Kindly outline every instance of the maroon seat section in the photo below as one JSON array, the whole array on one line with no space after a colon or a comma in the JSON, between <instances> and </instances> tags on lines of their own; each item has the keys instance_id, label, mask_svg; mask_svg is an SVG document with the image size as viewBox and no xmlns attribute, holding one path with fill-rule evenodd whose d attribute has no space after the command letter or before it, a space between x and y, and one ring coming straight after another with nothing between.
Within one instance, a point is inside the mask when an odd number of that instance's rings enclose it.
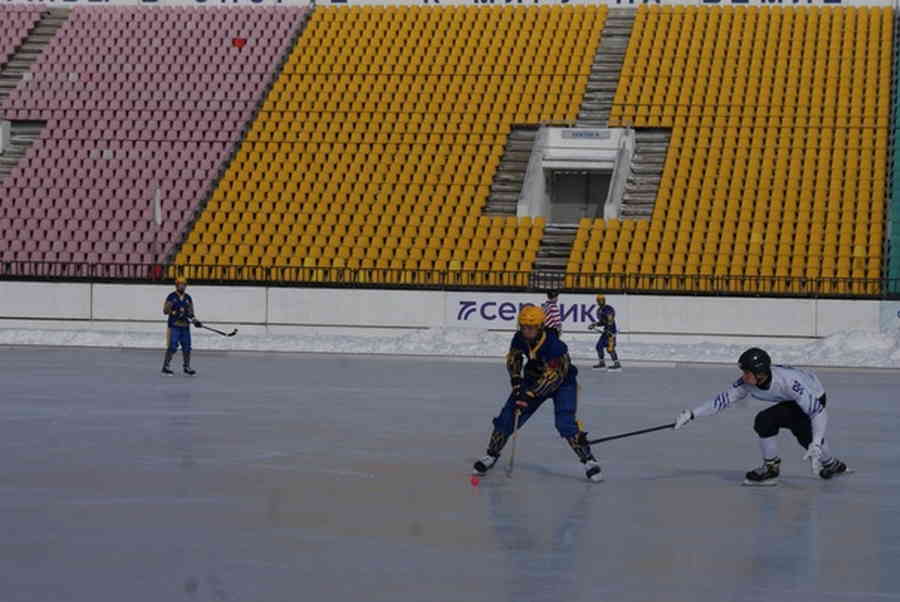
<instances>
[{"instance_id":1,"label":"maroon seat section","mask_svg":"<svg viewBox=\"0 0 900 602\"><path fill-rule=\"evenodd\" d=\"M78 7L0 109L0 119L47 122L40 135L11 173L0 182L0 261L36 261L114 263L156 263L166 256L186 228L248 126L279 66L307 14L307 9L282 7L214 8ZM153 204L158 189L163 224L154 225Z\"/></svg>"},{"instance_id":2,"label":"maroon seat section","mask_svg":"<svg viewBox=\"0 0 900 602\"><path fill-rule=\"evenodd\" d=\"M6 64L13 55L16 49L25 39L30 31L40 20L44 7L24 5L0 5L0 66Z\"/></svg>"}]
</instances>

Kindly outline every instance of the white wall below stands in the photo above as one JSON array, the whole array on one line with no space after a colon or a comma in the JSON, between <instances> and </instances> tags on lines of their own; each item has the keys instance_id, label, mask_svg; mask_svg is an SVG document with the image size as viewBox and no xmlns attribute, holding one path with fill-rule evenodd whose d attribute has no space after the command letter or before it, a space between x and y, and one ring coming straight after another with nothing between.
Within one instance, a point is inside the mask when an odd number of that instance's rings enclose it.
<instances>
[{"instance_id":1,"label":"white wall below stands","mask_svg":"<svg viewBox=\"0 0 900 602\"><path fill-rule=\"evenodd\" d=\"M455 328L466 327L493 330L513 330L518 309L525 304L543 302L541 294L474 292L190 286L199 318L211 323L241 326L245 332L296 332L382 334L400 329ZM839 300L609 295L606 300L616 308L619 328L626 341L651 340L674 335L692 340L712 338L735 341L778 338L800 341L820 338L845 330L876 330L896 327L900 303L863 300ZM112 323L139 331L163 325L162 303L173 287L164 285L142 285L0 282L0 328L25 327L58 328L85 328L85 322ZM564 295L560 298L566 333L587 333L587 325L597 319L593 295Z\"/></svg>"}]
</instances>

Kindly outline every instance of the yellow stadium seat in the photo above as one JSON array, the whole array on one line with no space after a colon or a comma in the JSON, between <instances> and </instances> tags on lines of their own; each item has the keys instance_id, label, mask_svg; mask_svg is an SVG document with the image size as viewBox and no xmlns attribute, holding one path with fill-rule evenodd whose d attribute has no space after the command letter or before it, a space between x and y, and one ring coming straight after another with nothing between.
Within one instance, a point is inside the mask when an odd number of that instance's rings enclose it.
<instances>
[{"instance_id":1,"label":"yellow stadium seat","mask_svg":"<svg viewBox=\"0 0 900 602\"><path fill-rule=\"evenodd\" d=\"M607 9L595 6L439 9L428 7L378 8L320 7L300 38L251 127L249 135L175 259L181 266L205 257L268 262L271 248L291 241L314 257L352 259L391 257L405 261L467 261L469 254L453 250L476 246L496 256L521 257L527 273L543 237L546 218L480 218L513 123L577 115ZM650 221L580 220L571 264L607 253L607 268L615 257L622 272L640 275L639 286L649 285L645 270L682 266L666 283L666 291L695 290L701 285L682 276L688 265L698 277L744 269L766 249L803 260L861 246L867 255L865 266L846 265L847 274L881 260L889 141L892 13L862 8L675 7L639 6L610 115L610 122L673 130L653 213ZM406 44L426 21L438 31L479 32L508 13L521 22L496 48ZM774 291L797 293L793 279L801 264L783 266L779 277L774 259L765 265ZM532 43L531 30L544 24L567 31L565 39ZM506 74L468 77L456 71L477 64L495 64ZM772 238L752 240L752 225L763 222ZM417 65L447 65L436 77ZM456 110L455 99L462 107L482 102L480 111ZM367 45L355 43L365 21ZM351 225L372 227L370 232L350 232Z\"/></svg>"}]
</instances>

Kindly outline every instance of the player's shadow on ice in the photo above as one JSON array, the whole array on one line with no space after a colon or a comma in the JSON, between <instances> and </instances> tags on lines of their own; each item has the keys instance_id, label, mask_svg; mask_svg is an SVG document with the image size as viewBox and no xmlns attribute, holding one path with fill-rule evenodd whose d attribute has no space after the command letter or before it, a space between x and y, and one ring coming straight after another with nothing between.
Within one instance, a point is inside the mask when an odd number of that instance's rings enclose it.
<instances>
[{"instance_id":1,"label":"player's shadow on ice","mask_svg":"<svg viewBox=\"0 0 900 602\"><path fill-rule=\"evenodd\" d=\"M724 483L737 486L742 485L745 473L739 470L705 469L679 469L675 468L650 474L610 473L604 469L605 483L665 482L692 481L696 483ZM518 475L523 479L531 475L568 481L577 481L589 483L577 464L562 466L517 461L515 467L512 480ZM819 480L805 474L797 474L783 475L779 482L779 488L799 488L805 481ZM501 458L492 470L488 478L492 480L507 480L505 458ZM602 487L604 482L591 485ZM770 488L760 487L755 489L765 490Z\"/></svg>"},{"instance_id":2,"label":"player's shadow on ice","mask_svg":"<svg viewBox=\"0 0 900 602\"><path fill-rule=\"evenodd\" d=\"M614 474L604 471L605 482L653 482L687 480L695 479L728 483L734 485L743 484L744 476L743 472L732 470L673 469L653 474L640 474L636 475L620 474ZM583 472L579 471L577 465L573 468L524 462L516 463L514 475L518 472L546 477L587 482ZM498 477L506 478L505 471L505 463L502 467L498 464L495 470L499 469ZM791 484L782 481L782 486ZM594 485L602 486L602 483Z\"/></svg>"},{"instance_id":3,"label":"player's shadow on ice","mask_svg":"<svg viewBox=\"0 0 900 602\"><path fill-rule=\"evenodd\" d=\"M693 485L715 482L738 486L743 486L745 478L744 472L733 470L701 470L673 469L662 473L650 475L612 477L614 481L625 482L631 481L660 482L672 482L692 480ZM800 489L806 480L819 480L804 474L788 475L783 474L778 483L778 489ZM763 491L771 489L770 487L749 487L749 489L758 489Z\"/></svg>"}]
</instances>

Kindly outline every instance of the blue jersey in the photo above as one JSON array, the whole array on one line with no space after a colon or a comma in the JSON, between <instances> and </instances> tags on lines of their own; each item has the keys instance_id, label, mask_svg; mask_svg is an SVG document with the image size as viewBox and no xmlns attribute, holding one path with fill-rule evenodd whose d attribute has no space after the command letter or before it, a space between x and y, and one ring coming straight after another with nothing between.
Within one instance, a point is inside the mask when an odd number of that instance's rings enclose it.
<instances>
[{"instance_id":1,"label":"blue jersey","mask_svg":"<svg viewBox=\"0 0 900 602\"><path fill-rule=\"evenodd\" d=\"M522 376L523 366L525 369L523 394L533 398L543 398L552 395L562 386L576 384L577 369L572 363L568 353L567 345L559 339L553 330L544 330L535 342L531 345L519 331L513 337L507 357L507 368L512 377ZM523 364L527 358L527 365Z\"/></svg>"},{"instance_id":2,"label":"blue jersey","mask_svg":"<svg viewBox=\"0 0 900 602\"><path fill-rule=\"evenodd\" d=\"M599 308L598 322L594 323L594 327L598 327L603 328L604 334L613 335L617 334L617 329L615 321L615 311L613 307L607 304Z\"/></svg>"},{"instance_id":3,"label":"blue jersey","mask_svg":"<svg viewBox=\"0 0 900 602\"><path fill-rule=\"evenodd\" d=\"M189 327L190 323L194 316L194 308L192 299L190 295L185 292L182 296L176 291L168 295L164 304L163 313L168 316L168 327Z\"/></svg>"}]
</instances>

